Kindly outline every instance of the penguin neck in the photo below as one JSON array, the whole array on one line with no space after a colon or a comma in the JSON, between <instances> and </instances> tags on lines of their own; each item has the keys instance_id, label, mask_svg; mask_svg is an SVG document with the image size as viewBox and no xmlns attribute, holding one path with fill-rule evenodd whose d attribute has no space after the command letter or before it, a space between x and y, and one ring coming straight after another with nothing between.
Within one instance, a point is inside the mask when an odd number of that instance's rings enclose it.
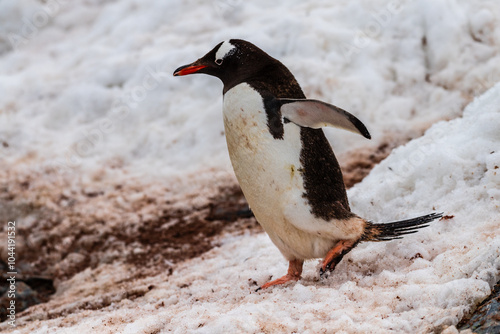
<instances>
[{"instance_id":1,"label":"penguin neck","mask_svg":"<svg viewBox=\"0 0 500 334\"><path fill-rule=\"evenodd\" d=\"M224 85L223 94L239 84L245 82L260 92L266 91L277 98L306 98L300 86L291 72L280 62L274 59L266 64L265 64L257 71L253 68L248 68L248 70L238 71L234 74L221 79Z\"/></svg>"}]
</instances>

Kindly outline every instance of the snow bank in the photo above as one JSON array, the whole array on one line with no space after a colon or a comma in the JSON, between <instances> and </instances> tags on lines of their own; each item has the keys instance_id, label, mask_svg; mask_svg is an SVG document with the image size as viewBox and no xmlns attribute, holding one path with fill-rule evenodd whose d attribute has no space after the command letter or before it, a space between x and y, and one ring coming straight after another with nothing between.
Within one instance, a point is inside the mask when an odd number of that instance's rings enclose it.
<instances>
[{"instance_id":1,"label":"snow bank","mask_svg":"<svg viewBox=\"0 0 500 334\"><path fill-rule=\"evenodd\" d=\"M461 318L490 293L490 289L500 276L500 168L500 83L466 107L463 118L436 124L421 137L396 150L359 184L348 192L355 212L378 221L387 221L435 211L443 211L448 216L416 234L391 242L362 244L348 254L328 278L319 280L316 260L306 263L303 279L295 284L254 292L258 285L285 273L287 264L265 234L227 238L223 245L202 256L179 265L171 276L161 275L127 283L128 287L123 282L127 268L106 265L93 273L88 269L69 280L50 303L34 307L27 326L14 333L76 333L114 332L133 333L166 332L228 333L241 332L360 333L386 333L391 332L424 333L444 330L448 333L457 333L454 327ZM117 299L116 303L109 302L101 309L93 310L91 306L67 316L44 320L43 310L59 314L79 303L89 303L90 291L98 290L94 298L105 298L116 283L121 294L132 289L141 297Z\"/></svg>"},{"instance_id":2,"label":"snow bank","mask_svg":"<svg viewBox=\"0 0 500 334\"><path fill-rule=\"evenodd\" d=\"M345 108L363 120L373 136L372 143L343 131L326 130L338 154L389 142L400 143L418 136L435 122L460 117L465 105L500 80L500 31L498 2L430 1L292 1L270 4L266 1L215 1L215 5L194 1L68 1L3 0L0 5L0 179L15 201L64 213L71 209L66 194L85 201L85 194L103 193L118 200L102 201L100 197L82 204L81 222L64 221L65 228L97 224L92 217L126 228L131 215L134 227L141 225L140 214L129 205L139 196L150 193L161 202L173 202L187 208L200 198L184 196L185 192L213 196L215 179L223 185L234 179L226 151L221 114L221 83L207 76L172 78L172 70L201 56L224 38L246 38L284 62L294 73L308 95ZM169 332L273 331L328 332L426 332L452 325L486 295L498 275L498 205L499 90L498 85L469 106L461 119L436 124L422 137L397 150L362 183L349 192L355 212L379 222L442 210L450 217L404 240L383 244L364 244L351 253L328 280L318 280L314 261L306 265L304 279L294 286L253 293L256 286L285 272L287 265L265 235L232 239L203 257L183 264L173 274L131 279L129 273L134 271L130 264L107 263L81 272L58 286L58 294L48 303L30 308L19 320L19 333ZM28 232L37 221L31 216L19 221ZM146 214L155 216L157 208L149 204Z\"/></svg>"},{"instance_id":3,"label":"snow bank","mask_svg":"<svg viewBox=\"0 0 500 334\"><path fill-rule=\"evenodd\" d=\"M456 325L462 316L488 295L491 288L500 276L500 131L500 83L466 108L463 118L434 125L424 136L395 151L360 184L349 192L354 209L359 214L382 222L435 211L444 211L448 218L432 224L429 228L402 240L379 244L367 243L351 252L328 279L318 281L317 268L313 262L306 267L304 279L292 286L253 293L255 282L260 285L269 279L286 273L286 263L265 235L229 241L219 249L212 251L202 260L198 259L186 263L165 283L144 296L150 303L164 300L169 309L158 315L166 323L163 329L176 332L195 331L202 333L227 332L260 332L345 333L430 332ZM136 329L145 328L143 321Z\"/></svg>"},{"instance_id":4,"label":"snow bank","mask_svg":"<svg viewBox=\"0 0 500 334\"><path fill-rule=\"evenodd\" d=\"M204 76L172 78L173 70L200 57L222 40L234 37L248 39L285 63L297 77L309 97L322 99L349 110L365 122L374 138L372 143L344 131L326 130L338 154L369 145L375 146L388 141L402 142L419 135L435 121L457 117L467 102L500 80L500 28L495 19L499 8L497 2L476 3L439 1L348 1L331 3L323 1L291 1L284 3L229 1L217 1L213 4L196 1L139 1L129 0L105 2L51 0L46 2L5 0L0 5L0 93L0 155L3 167L16 166L16 171L28 174L32 171L59 172L71 178L96 172L109 178L133 175L146 179L182 177L209 168L230 171L221 118L221 85L217 79Z\"/></svg>"}]
</instances>

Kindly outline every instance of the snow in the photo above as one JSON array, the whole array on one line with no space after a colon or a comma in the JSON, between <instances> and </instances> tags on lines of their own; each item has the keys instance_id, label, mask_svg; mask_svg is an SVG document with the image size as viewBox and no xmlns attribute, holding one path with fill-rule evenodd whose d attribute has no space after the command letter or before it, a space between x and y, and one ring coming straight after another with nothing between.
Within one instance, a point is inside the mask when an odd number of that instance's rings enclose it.
<instances>
[{"instance_id":1,"label":"snow","mask_svg":"<svg viewBox=\"0 0 500 334\"><path fill-rule=\"evenodd\" d=\"M33 170L55 170L71 178L82 171L111 170L118 162L127 174L144 178L169 177L211 168L232 172L225 148L221 118L221 85L217 79L201 76L189 78L172 78L173 70L202 56L221 41L234 37L247 39L281 60L294 72L309 98L323 99L349 111L366 123L374 138L371 143L348 133L328 129L327 134L339 154L368 145L375 147L390 140L403 142L418 135L435 121L457 117L465 104L500 80L499 57L500 31L494 20L498 15L498 5L491 1L477 5L464 2L432 1L412 2L362 1L337 3L296 1L271 5L266 2L218 1L212 6L194 1L152 1L71 2L52 0L44 5L38 2L6 0L1 3L2 22L0 91L4 97L0 103L0 139L10 146L0 150L3 163Z\"/></svg>"},{"instance_id":2,"label":"snow","mask_svg":"<svg viewBox=\"0 0 500 334\"><path fill-rule=\"evenodd\" d=\"M144 193L166 187L171 200L183 199L185 207L200 199L182 196L199 190L200 196L210 197L212 180L233 179L223 134L221 85L216 79L201 75L183 78L172 78L173 69L198 59L224 39L240 38L249 40L288 66L309 97L337 105L361 118L374 138L371 142L345 131L325 130L338 155L345 158L358 149L372 149L386 142L402 143L426 134L395 150L348 194L355 213L375 221L386 222L436 211L449 216L414 235L386 243L365 243L353 250L327 279L318 279L316 260L306 263L303 279L295 284L254 293L255 287L286 272L287 264L265 234L227 237L221 246L197 258L177 265L172 275L166 273L128 281L130 264L107 263L84 271L59 284L57 294L47 304L35 306L21 320L15 333L178 332L260 332L345 333L430 332L444 330L453 334L458 321L488 295L491 287L499 278L500 228L500 85L492 86L500 80L500 4L496 1L291 1L285 3L217 1L212 5L195 1L76 1L50 0L46 2L5 0L0 3L0 176L5 184L33 174L38 180L32 182L33 199L54 209L34 185L63 184L69 189L97 189L112 180L133 180ZM103 203L95 209L105 222L111 209Z\"/></svg>"},{"instance_id":3,"label":"snow","mask_svg":"<svg viewBox=\"0 0 500 334\"><path fill-rule=\"evenodd\" d=\"M467 107L462 118L436 124L421 137L397 149L362 182L349 191L354 211L363 216L385 221L437 210L454 217L432 223L430 227L404 239L383 243L366 243L359 246L348 255L327 279L319 279L316 260L306 263L303 279L296 284L254 292L257 286L286 272L286 262L264 234L227 238L222 246L178 266L171 276L162 275L134 283L135 290L152 283L155 287L135 302L123 300L102 310L81 312L70 316L70 325L63 325L59 332L89 333L101 329L129 333L164 332L185 333L256 332L346 333L429 332L446 329L449 334L457 331L453 328L470 307L486 297L491 287L500 277L500 219L498 214L500 206L499 134L496 130L500 125L500 83ZM109 276L100 273L89 283L90 270L73 277L59 293L61 299L78 291L104 291L123 278L116 274ZM46 320L50 325L44 328L35 321L30 329L35 333L46 333L55 320ZM431 151L417 160L411 158L423 149ZM124 268L104 268L104 273L111 269L125 272ZM404 178L393 174L405 170ZM405 167L408 162L413 163L413 169Z\"/></svg>"},{"instance_id":4,"label":"snow","mask_svg":"<svg viewBox=\"0 0 500 334\"><path fill-rule=\"evenodd\" d=\"M424 136L396 150L363 181L348 192L356 213L382 221L401 218L434 210L443 211L454 218L436 222L418 234L394 242L361 245L348 256L328 279L318 281L317 264L311 262L306 265L304 278L295 285L254 293L254 281L261 285L269 279L269 275L278 276L286 272L286 262L265 235L227 240L223 246L210 252L203 258L189 261L177 268L173 275L146 295L142 303L146 307L139 315L155 313L157 317L138 318L125 328L137 332L159 328L163 331L212 333L219 332L348 332L430 332L441 326L455 325L470 306L488 296L491 287L499 278L500 260L499 210L500 204L499 144L500 108L500 83L468 107L462 118L434 125ZM133 318L132 311L120 309L97 315L103 320L120 315ZM416 152L422 152L422 147L433 151L418 160L411 160ZM160 301L168 308L159 310L146 308ZM391 177L392 171L406 171L404 177ZM413 162L414 169L404 167L408 161ZM76 331L85 330L81 324Z\"/></svg>"}]
</instances>

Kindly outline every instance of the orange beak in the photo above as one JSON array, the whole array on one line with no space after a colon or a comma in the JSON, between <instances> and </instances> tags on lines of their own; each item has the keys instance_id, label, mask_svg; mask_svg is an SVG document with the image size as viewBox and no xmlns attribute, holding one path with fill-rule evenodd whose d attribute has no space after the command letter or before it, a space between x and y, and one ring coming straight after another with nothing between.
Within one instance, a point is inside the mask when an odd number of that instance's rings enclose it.
<instances>
[{"instance_id":1,"label":"orange beak","mask_svg":"<svg viewBox=\"0 0 500 334\"><path fill-rule=\"evenodd\" d=\"M182 66L175 70L176 71L172 74L175 76L182 76L190 74L195 73L204 68L209 67L205 65L194 65L190 64L188 65Z\"/></svg>"}]
</instances>

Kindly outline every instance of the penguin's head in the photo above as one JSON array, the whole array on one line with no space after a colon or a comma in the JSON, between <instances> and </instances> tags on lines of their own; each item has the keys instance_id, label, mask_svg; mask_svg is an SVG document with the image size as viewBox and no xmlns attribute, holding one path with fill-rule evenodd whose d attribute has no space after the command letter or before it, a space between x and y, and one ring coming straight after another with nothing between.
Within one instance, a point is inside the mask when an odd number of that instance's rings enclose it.
<instances>
[{"instance_id":1,"label":"penguin's head","mask_svg":"<svg viewBox=\"0 0 500 334\"><path fill-rule=\"evenodd\" d=\"M223 82L225 87L233 86L246 80L257 74L268 66L277 61L266 53L251 43L243 40L233 39L221 42L203 57L190 64L182 66L175 70L173 76L181 76L196 73L202 73L214 76L218 78Z\"/></svg>"}]
</instances>

